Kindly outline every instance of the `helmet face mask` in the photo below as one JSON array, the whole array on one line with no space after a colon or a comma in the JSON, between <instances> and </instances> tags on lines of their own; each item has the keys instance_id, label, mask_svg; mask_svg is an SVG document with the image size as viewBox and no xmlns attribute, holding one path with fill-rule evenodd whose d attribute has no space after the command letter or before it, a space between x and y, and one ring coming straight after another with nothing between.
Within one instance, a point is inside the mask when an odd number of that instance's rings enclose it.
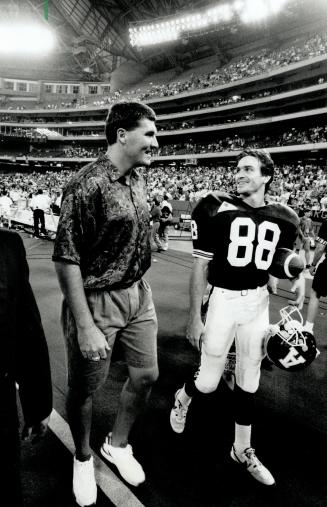
<instances>
[{"instance_id":1,"label":"helmet face mask","mask_svg":"<svg viewBox=\"0 0 327 507\"><path fill-rule=\"evenodd\" d=\"M303 318L300 312L296 307L289 306L280 309L281 320L275 325L271 327L266 339L266 350L268 358L279 368L288 371L297 371L302 370L311 364L319 352L317 350L314 336L303 328Z\"/></svg>"}]
</instances>

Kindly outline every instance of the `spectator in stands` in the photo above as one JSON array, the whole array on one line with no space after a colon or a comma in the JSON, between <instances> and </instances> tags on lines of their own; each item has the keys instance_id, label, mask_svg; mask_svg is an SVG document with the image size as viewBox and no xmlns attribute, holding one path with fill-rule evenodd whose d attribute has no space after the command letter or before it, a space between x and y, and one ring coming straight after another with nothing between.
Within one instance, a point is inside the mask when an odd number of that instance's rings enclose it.
<instances>
[{"instance_id":1,"label":"spectator in stands","mask_svg":"<svg viewBox=\"0 0 327 507\"><path fill-rule=\"evenodd\" d=\"M60 190L61 191L56 191L56 193L54 201L52 205L52 210L55 215L59 215L60 213L61 204L62 200L62 191Z\"/></svg>"},{"instance_id":2,"label":"spectator in stands","mask_svg":"<svg viewBox=\"0 0 327 507\"><path fill-rule=\"evenodd\" d=\"M321 209L322 211L326 211L327 209L327 195L324 195L320 200Z\"/></svg>"},{"instance_id":3,"label":"spectator in stands","mask_svg":"<svg viewBox=\"0 0 327 507\"><path fill-rule=\"evenodd\" d=\"M159 239L161 243L162 247L162 250L166 251L168 249L169 243L168 245L169 239L169 226L171 225L172 221L172 214L171 209L169 206L165 205L161 208L161 213L159 229L158 228Z\"/></svg>"},{"instance_id":4,"label":"spectator in stands","mask_svg":"<svg viewBox=\"0 0 327 507\"><path fill-rule=\"evenodd\" d=\"M0 227L4 227L4 221L7 221L8 228L11 228L11 207L13 203L9 196L8 197L8 192L4 189L2 189L0 193Z\"/></svg>"},{"instance_id":5,"label":"spectator in stands","mask_svg":"<svg viewBox=\"0 0 327 507\"><path fill-rule=\"evenodd\" d=\"M167 193L166 192L163 196L163 199L161 203L161 209L165 208L163 207L168 207L171 213L173 212L173 208L171 203L168 201L173 199L172 198L172 197L169 193L169 197Z\"/></svg>"},{"instance_id":6,"label":"spectator in stands","mask_svg":"<svg viewBox=\"0 0 327 507\"><path fill-rule=\"evenodd\" d=\"M9 197L10 197L13 203L13 205L17 205L17 203L20 197L21 197L21 193L19 188L14 184L11 189L9 193Z\"/></svg>"},{"instance_id":7,"label":"spectator in stands","mask_svg":"<svg viewBox=\"0 0 327 507\"><path fill-rule=\"evenodd\" d=\"M19 394L25 423L22 435L23 439L40 438L45 434L52 406L52 390L50 369L47 345L38 308L29 281L29 271L23 242L17 233L0 229L0 277L1 281L0 302L0 335L1 339L0 378L1 415L0 420L1 455L0 468L2 505L17 507L22 506L22 496L20 480L20 439L18 429L18 417L16 401L16 382L19 386Z\"/></svg>"},{"instance_id":8,"label":"spectator in stands","mask_svg":"<svg viewBox=\"0 0 327 507\"><path fill-rule=\"evenodd\" d=\"M159 231L161 215L161 199L159 195L158 195L153 199L153 203L151 208L152 230L152 248L157 248L158 253L159 252L163 251L163 247L159 237Z\"/></svg>"},{"instance_id":9,"label":"spectator in stands","mask_svg":"<svg viewBox=\"0 0 327 507\"><path fill-rule=\"evenodd\" d=\"M149 395L151 386L158 376L156 335L157 331L157 321L149 285L142 277L150 266L151 258L149 222L145 184L139 168L150 164L152 151L157 149L155 114L152 109L138 102L121 102L112 106L106 121L107 152L96 161L84 167L71 180L64 192L53 257L64 298L62 318L68 354L69 388L67 403L67 412L76 449L73 470L73 491L78 505L89 505L96 502L97 491L90 445L93 394L105 381L108 375L112 348L116 340L122 344L128 366L129 377L122 390L118 412L112 431L106 438L101 450L102 455L117 467L123 478L135 487L145 480L144 471L133 455L128 439L134 421L144 406Z\"/></svg>"},{"instance_id":10,"label":"spectator in stands","mask_svg":"<svg viewBox=\"0 0 327 507\"><path fill-rule=\"evenodd\" d=\"M44 194L42 189L38 189L37 193L31 200L29 204L30 208L33 210L34 232L34 237L38 238L46 235L45 222L45 212L49 211L51 203L50 197ZM39 229L39 225L42 227Z\"/></svg>"},{"instance_id":11,"label":"spectator in stands","mask_svg":"<svg viewBox=\"0 0 327 507\"><path fill-rule=\"evenodd\" d=\"M313 223L311 217L311 213L310 209L304 209L304 216L302 216L300 220L299 235L299 239L302 244L305 254L306 265L306 269L309 269L311 265L310 260L311 243L314 238L314 234ZM299 251L301 245L297 244L297 251Z\"/></svg>"}]
</instances>

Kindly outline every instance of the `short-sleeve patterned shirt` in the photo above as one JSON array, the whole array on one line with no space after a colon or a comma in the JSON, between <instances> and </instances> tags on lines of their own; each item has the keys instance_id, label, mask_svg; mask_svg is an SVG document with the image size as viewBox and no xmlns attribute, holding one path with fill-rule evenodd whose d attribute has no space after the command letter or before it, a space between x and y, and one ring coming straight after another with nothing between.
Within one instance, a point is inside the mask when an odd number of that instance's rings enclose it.
<instances>
[{"instance_id":1,"label":"short-sleeve patterned shirt","mask_svg":"<svg viewBox=\"0 0 327 507\"><path fill-rule=\"evenodd\" d=\"M128 185L125 177L120 175L118 170L109 160L106 155L101 155L98 159L82 168L69 182L64 190L61 211L54 248L53 260L80 265L84 288L93 290L102 289L111 290L128 287L141 278L150 266L151 262L150 229L150 215L148 210L145 184L141 168L133 168L130 174L130 181Z\"/></svg>"}]
</instances>

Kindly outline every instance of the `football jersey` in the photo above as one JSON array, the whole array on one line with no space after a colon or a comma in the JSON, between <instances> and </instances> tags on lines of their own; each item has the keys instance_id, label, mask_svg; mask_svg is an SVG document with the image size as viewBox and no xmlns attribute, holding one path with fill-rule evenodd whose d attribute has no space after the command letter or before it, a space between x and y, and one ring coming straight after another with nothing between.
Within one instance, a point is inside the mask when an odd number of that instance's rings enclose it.
<instances>
[{"instance_id":1,"label":"football jersey","mask_svg":"<svg viewBox=\"0 0 327 507\"><path fill-rule=\"evenodd\" d=\"M256 208L252 207L236 196L219 192L215 192L202 199L193 211L191 226L193 245L193 256L209 260L208 282L212 285L232 290L243 290L250 289L265 285L269 279L268 270L270 266L276 249L282 247L292 249L298 233L299 219L296 213L290 208L279 203L273 203Z\"/></svg>"},{"instance_id":2,"label":"football jersey","mask_svg":"<svg viewBox=\"0 0 327 507\"><path fill-rule=\"evenodd\" d=\"M326 253L327 241L327 221L324 221L320 227L317 238L316 239L317 241L325 246L325 251ZM326 264L327 264L327 256L324 257L326 258L322 261Z\"/></svg>"}]
</instances>

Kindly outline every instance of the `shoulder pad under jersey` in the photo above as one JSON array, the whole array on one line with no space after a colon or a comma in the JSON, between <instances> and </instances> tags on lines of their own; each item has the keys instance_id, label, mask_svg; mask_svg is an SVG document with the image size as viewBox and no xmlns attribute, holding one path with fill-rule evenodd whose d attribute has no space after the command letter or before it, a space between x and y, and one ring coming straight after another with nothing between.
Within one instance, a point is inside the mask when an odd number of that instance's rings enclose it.
<instances>
[{"instance_id":1,"label":"shoulder pad under jersey","mask_svg":"<svg viewBox=\"0 0 327 507\"><path fill-rule=\"evenodd\" d=\"M293 209L286 205L279 203L272 203L268 205L272 209L273 209L275 215L279 218L281 218L293 223L295 226L299 226L300 220L297 214Z\"/></svg>"},{"instance_id":2,"label":"shoulder pad under jersey","mask_svg":"<svg viewBox=\"0 0 327 507\"><path fill-rule=\"evenodd\" d=\"M193 211L193 217L208 216L214 216L218 211L223 202L233 202L233 196L227 193L217 191L207 194L207 196L201 199L197 204Z\"/></svg>"}]
</instances>

